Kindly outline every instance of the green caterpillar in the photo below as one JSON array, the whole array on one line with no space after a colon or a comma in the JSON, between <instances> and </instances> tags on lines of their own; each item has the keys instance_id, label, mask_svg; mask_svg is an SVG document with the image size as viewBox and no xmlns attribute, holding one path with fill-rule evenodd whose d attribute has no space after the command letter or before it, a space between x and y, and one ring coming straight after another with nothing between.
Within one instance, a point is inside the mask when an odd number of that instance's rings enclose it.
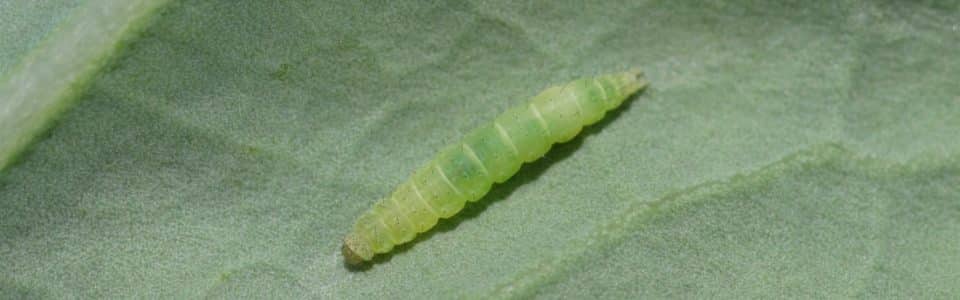
<instances>
[{"instance_id":1,"label":"green caterpillar","mask_svg":"<svg viewBox=\"0 0 960 300\"><path fill-rule=\"evenodd\" d=\"M472 131L460 142L451 145L440 151L434 159L415 171L409 179L359 217L352 230L344 239L342 250L346 263L357 265L369 260L377 253L388 253L394 246L410 241L419 233L427 231L436 224L439 218L449 218L461 210L468 201L476 201L486 194L493 183L502 183L517 172L522 163L534 161L544 155L553 144L569 141L579 133L583 127L601 120L605 112L618 107L626 98L648 85L640 70L631 71L592 78L579 79L561 86L550 87L533 98L528 104L512 108L499 116L495 120Z\"/></svg>"}]
</instances>

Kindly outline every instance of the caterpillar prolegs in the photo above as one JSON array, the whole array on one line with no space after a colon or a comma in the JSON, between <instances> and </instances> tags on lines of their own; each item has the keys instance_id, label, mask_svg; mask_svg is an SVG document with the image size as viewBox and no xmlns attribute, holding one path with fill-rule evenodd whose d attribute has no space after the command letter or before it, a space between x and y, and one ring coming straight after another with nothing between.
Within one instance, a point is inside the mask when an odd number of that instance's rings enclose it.
<instances>
[{"instance_id":1,"label":"caterpillar prolegs","mask_svg":"<svg viewBox=\"0 0 960 300\"><path fill-rule=\"evenodd\" d=\"M583 127L601 120L606 112L619 106L624 100L648 84L640 70L633 70L626 72L576 80L563 85L550 87L534 97L527 104L512 108L497 117L493 122L483 125L469 133L460 141L441 150L435 158L415 171L409 179L359 217L350 233L345 236L342 251L347 264L356 265L372 259L375 254L389 252L394 246L410 241L419 233L427 231L436 224L439 218L449 218L461 210L466 203L478 200L487 193L493 183L501 183L515 174L524 162L531 162L543 156L553 144L569 141L579 133Z\"/></svg>"}]
</instances>

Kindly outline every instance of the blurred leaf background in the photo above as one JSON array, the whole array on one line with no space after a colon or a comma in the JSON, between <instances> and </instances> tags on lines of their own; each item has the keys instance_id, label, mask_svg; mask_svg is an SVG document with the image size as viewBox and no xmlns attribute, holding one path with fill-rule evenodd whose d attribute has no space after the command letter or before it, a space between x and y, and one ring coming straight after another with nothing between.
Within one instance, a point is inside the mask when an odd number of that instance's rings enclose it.
<instances>
[{"instance_id":1,"label":"blurred leaf background","mask_svg":"<svg viewBox=\"0 0 960 300\"><path fill-rule=\"evenodd\" d=\"M0 2L0 78L9 89L17 76L35 78L39 86L68 86L67 92L36 100L72 108L37 115L46 131L0 129L7 136L35 142L0 174L0 298L506 298L530 296L583 298L664 297L762 297L955 298L960 292L960 7L957 1L494 1L179 1L45 0ZM340 239L360 214L443 146L550 85L581 77L620 71L635 66L644 67L651 87L570 143L560 145L479 202L363 271L346 269L339 254ZM84 20L98 20L111 10L121 31L101 42L77 45L103 48L92 54L60 42L101 27L81 27ZM41 76L22 66L45 53L77 57L76 83L57 76ZM8 92L0 109L15 116L21 107ZM148 3L143 10L119 9L133 2Z\"/></svg>"}]
</instances>

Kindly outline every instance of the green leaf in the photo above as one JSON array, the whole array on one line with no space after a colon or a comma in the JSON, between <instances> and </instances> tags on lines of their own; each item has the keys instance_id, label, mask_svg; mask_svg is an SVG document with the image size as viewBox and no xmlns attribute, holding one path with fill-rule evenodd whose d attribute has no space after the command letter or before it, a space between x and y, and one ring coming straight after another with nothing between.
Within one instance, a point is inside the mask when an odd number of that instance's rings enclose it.
<instances>
[{"instance_id":1,"label":"green leaf","mask_svg":"<svg viewBox=\"0 0 960 300\"><path fill-rule=\"evenodd\" d=\"M120 45L122 41L142 26L151 14L163 5L168 0L93 0L86 3L67 1L7 2L2 4L4 19L9 21L0 26L4 47L0 48L0 139L0 170L7 166L11 161L50 121L63 111L68 103ZM50 34L46 39L36 38Z\"/></svg>"},{"instance_id":2,"label":"green leaf","mask_svg":"<svg viewBox=\"0 0 960 300\"><path fill-rule=\"evenodd\" d=\"M71 87L53 97L39 97L57 107L76 97L76 106L60 116L61 108L37 116L39 124L60 120L0 177L0 298L505 298L537 296L548 298L784 298L954 298L960 294L960 89L960 3L953 1L874 1L778 2L736 1L511 2L449 3L408 2L226 1L173 2L137 38L63 48L52 46L77 38L85 4L116 8L122 1L60 4L27 16L23 37L3 37L1 112L31 98L11 98L9 78L21 76ZM573 141L561 145L455 217L361 271L345 268L338 247L355 218L445 145L554 83L643 66L652 86ZM79 87L24 67L35 52L73 55L84 61L49 66L90 80ZM32 137L38 129L25 130L0 117L2 139ZM154 9L139 12L105 19L140 25Z\"/></svg>"}]
</instances>

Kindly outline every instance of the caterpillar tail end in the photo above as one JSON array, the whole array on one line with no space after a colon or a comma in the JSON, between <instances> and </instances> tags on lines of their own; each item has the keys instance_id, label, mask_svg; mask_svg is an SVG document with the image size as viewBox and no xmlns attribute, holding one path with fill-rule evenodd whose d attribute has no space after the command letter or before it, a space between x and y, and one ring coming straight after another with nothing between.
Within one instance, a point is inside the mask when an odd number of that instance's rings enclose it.
<instances>
[{"instance_id":1,"label":"caterpillar tail end","mask_svg":"<svg viewBox=\"0 0 960 300\"><path fill-rule=\"evenodd\" d=\"M349 234L344 239L341 251L347 265L355 267L357 266L361 266L371 259L374 253L353 234Z\"/></svg>"},{"instance_id":2,"label":"caterpillar tail end","mask_svg":"<svg viewBox=\"0 0 960 300\"><path fill-rule=\"evenodd\" d=\"M645 88L649 83L646 79L643 72L640 68L633 68L621 74L621 90L623 94L628 96L633 94Z\"/></svg>"},{"instance_id":3,"label":"caterpillar tail end","mask_svg":"<svg viewBox=\"0 0 960 300\"><path fill-rule=\"evenodd\" d=\"M608 110L618 107L627 99L632 95L645 88L648 84L643 72L640 68L634 68L627 71L619 73L603 76L597 79L605 82L612 87L614 92L608 94L607 105Z\"/></svg>"}]
</instances>

